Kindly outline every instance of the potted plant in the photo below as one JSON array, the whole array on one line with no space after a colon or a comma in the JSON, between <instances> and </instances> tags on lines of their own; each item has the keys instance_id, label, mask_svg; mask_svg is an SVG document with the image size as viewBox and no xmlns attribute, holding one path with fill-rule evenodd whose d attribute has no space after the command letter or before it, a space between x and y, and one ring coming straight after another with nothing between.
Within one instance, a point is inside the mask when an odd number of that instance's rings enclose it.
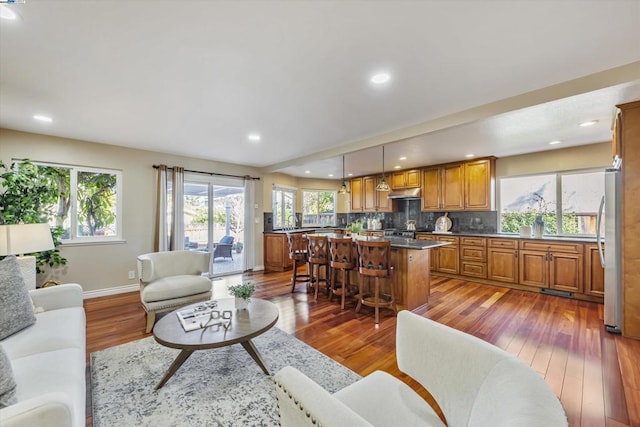
<instances>
[{"instance_id":1,"label":"potted plant","mask_svg":"<svg viewBox=\"0 0 640 427\"><path fill-rule=\"evenodd\" d=\"M243 247L243 243L241 242L235 242L232 246L232 247L236 252L236 253L240 254L242 251Z\"/></svg>"},{"instance_id":2,"label":"potted plant","mask_svg":"<svg viewBox=\"0 0 640 427\"><path fill-rule=\"evenodd\" d=\"M235 300L235 307L239 310L243 310L247 308L250 298L253 294L255 290L255 284L249 281L241 284L233 285L228 287L229 292L234 296Z\"/></svg>"}]
</instances>

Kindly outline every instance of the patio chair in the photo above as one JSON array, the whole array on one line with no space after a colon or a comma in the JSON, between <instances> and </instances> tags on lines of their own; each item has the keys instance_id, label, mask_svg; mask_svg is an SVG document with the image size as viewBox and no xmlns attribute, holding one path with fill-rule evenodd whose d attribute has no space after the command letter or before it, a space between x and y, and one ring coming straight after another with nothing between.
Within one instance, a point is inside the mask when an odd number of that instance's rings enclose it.
<instances>
[{"instance_id":1,"label":"patio chair","mask_svg":"<svg viewBox=\"0 0 640 427\"><path fill-rule=\"evenodd\" d=\"M233 259L232 254L232 248L234 237L229 235L225 235L227 236L222 237L218 243L214 243L213 255L213 259L221 257L225 258L229 258Z\"/></svg>"}]
</instances>

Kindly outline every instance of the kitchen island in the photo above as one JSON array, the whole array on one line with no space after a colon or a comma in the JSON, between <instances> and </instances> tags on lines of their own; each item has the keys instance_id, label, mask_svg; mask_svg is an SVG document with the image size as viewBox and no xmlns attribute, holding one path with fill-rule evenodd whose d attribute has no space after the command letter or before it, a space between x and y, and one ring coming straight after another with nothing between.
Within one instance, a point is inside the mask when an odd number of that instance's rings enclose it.
<instances>
[{"instance_id":1,"label":"kitchen island","mask_svg":"<svg viewBox=\"0 0 640 427\"><path fill-rule=\"evenodd\" d=\"M359 240L374 241L389 240L391 245L391 265L395 268L392 277L392 285L395 286L398 310L406 309L413 310L427 303L429 298L430 290L430 249L451 244L432 240L419 240L401 237L387 237L351 236L354 241ZM333 238L346 238L350 237L341 234L317 232L313 235L322 235ZM358 271L354 269L351 273L351 283L358 283Z\"/></svg>"}]
</instances>

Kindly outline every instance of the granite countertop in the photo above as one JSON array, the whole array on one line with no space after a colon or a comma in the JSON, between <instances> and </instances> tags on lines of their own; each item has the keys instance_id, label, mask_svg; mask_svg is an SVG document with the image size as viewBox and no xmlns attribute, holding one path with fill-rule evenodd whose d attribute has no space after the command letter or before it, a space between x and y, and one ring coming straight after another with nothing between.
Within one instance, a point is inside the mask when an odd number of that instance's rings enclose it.
<instances>
[{"instance_id":1,"label":"granite countertop","mask_svg":"<svg viewBox=\"0 0 640 427\"><path fill-rule=\"evenodd\" d=\"M518 239L536 240L577 242L586 243L596 243L596 237L588 237L578 236L574 237L568 236L557 236L545 235L541 238L525 237L518 235L520 234L502 233L485 233L463 232L441 233L419 231L415 233L419 235L450 236L463 236L478 237L495 238Z\"/></svg>"},{"instance_id":2,"label":"granite countertop","mask_svg":"<svg viewBox=\"0 0 640 427\"><path fill-rule=\"evenodd\" d=\"M304 228L284 229L278 229L270 231L264 231L263 235L264 234L279 234L298 233L302 233L312 231L316 232L317 231L329 232L332 230L341 229L345 229L343 228L332 226L334 227L308 227Z\"/></svg>"},{"instance_id":3,"label":"granite countertop","mask_svg":"<svg viewBox=\"0 0 640 427\"><path fill-rule=\"evenodd\" d=\"M452 244L449 242L443 242L427 240L420 240L395 236L382 237L364 236L347 236L342 234L318 232L313 234L316 235L325 236L333 238L353 238L354 240L377 241L386 240L390 242L392 248L397 248L417 250L422 250Z\"/></svg>"}]
</instances>

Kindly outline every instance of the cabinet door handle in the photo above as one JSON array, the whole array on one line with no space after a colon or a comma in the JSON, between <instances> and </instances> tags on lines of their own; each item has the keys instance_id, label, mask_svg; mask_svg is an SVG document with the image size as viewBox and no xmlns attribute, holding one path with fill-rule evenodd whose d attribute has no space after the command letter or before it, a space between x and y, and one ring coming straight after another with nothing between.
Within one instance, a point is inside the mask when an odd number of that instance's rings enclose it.
<instances>
[{"instance_id":1,"label":"cabinet door handle","mask_svg":"<svg viewBox=\"0 0 640 427\"><path fill-rule=\"evenodd\" d=\"M514 252L514 257L517 258L518 258L518 252L516 252L518 251Z\"/></svg>"}]
</instances>

